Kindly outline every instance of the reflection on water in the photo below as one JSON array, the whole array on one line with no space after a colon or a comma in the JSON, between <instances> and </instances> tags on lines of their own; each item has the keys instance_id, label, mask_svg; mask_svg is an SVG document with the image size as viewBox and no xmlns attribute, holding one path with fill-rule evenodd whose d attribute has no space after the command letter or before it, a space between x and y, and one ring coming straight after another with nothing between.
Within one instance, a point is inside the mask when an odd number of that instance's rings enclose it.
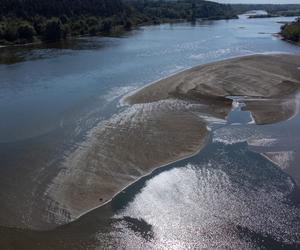
<instances>
[{"instance_id":1,"label":"reflection on water","mask_svg":"<svg viewBox=\"0 0 300 250\"><path fill-rule=\"evenodd\" d=\"M190 158L176 162L156 170L151 174L136 182L120 193L109 203L83 216L77 220L69 224L50 231L40 232L0 228L4 241L0 244L14 244L20 249L25 249L29 246L33 248L68 249L101 249L105 248L130 249L188 249L192 248L203 249L283 249L298 249L300 245L300 191L294 180L269 160L252 150L258 148L267 150L283 142L282 139L287 139L291 142L283 147L289 146L294 150L299 150L300 141L293 141L288 136L288 130L293 131L299 127L299 113L291 120L280 123L260 126L249 122L249 113L242 110L239 98L234 100L233 108L226 123L214 124L211 139L205 148L198 154Z\"/></svg>"},{"instance_id":2,"label":"reflection on water","mask_svg":"<svg viewBox=\"0 0 300 250\"><path fill-rule=\"evenodd\" d=\"M113 218L135 218L151 226L149 236L145 237L131 228L125 220L113 224L115 239L120 248L132 249L138 244L144 244L150 248L171 249L187 249L191 248L210 249L224 249L228 248L239 249L249 249L279 242L283 245L295 245L300 244L300 239L298 234L300 227L300 207L294 205L290 197L296 190L295 185L289 177L281 172L272 164L257 154L248 151L245 144L227 145L217 143L209 146L196 157L184 162L176 164L176 167L162 173L147 181L144 186L124 208L116 212ZM116 197L112 204L117 203L120 198Z\"/></svg>"},{"instance_id":3,"label":"reflection on water","mask_svg":"<svg viewBox=\"0 0 300 250\"><path fill-rule=\"evenodd\" d=\"M115 197L112 202L105 206L99 208L70 224L48 232L12 231L2 228L2 235L10 235L10 240L20 249L24 249L28 246L55 249L91 249L101 249L111 247L115 249L188 249L192 248L203 249L259 249L263 248L272 249L297 249L300 245L299 231L300 227L300 215L299 190L291 178L274 165L259 154L249 151L246 143L241 143L230 145L219 143L210 143L201 153L189 159L178 162L157 170L152 174L135 183Z\"/></svg>"},{"instance_id":4,"label":"reflection on water","mask_svg":"<svg viewBox=\"0 0 300 250\"><path fill-rule=\"evenodd\" d=\"M91 50L97 50L117 45L120 39L116 38L103 38L91 37L85 38L83 37L81 38L65 40L57 42L36 44L29 44L25 46L11 46L6 48L0 49L0 64L14 64L19 62L54 58L59 56L70 55L74 54L76 51Z\"/></svg>"},{"instance_id":5,"label":"reflection on water","mask_svg":"<svg viewBox=\"0 0 300 250\"><path fill-rule=\"evenodd\" d=\"M268 33L278 32L280 25L276 22L290 18L268 19L242 19L238 20L199 23L194 26L185 23L179 24L144 27L127 37L119 38L84 38L59 44L18 47L0 49L0 73L1 77L0 88L0 176L1 202L0 225L39 228L43 207L48 202L40 199L62 166L61 162L74 150L87 132L102 120L106 120L124 108L117 105L120 97L129 91L178 70L199 64L234 56L260 52L300 52L298 47L273 38ZM295 184L300 178L297 164L300 160L298 132L299 117L269 125L257 126L250 122L266 115L252 112L258 108L249 100L244 100L245 107L238 106L228 117L228 124L215 125L210 143L201 153L191 158L169 165L138 181L115 197L112 202L89 213L74 222L50 231L40 232L0 227L0 247L5 250L15 245L18 249L87 249L112 247L140 249L151 248L204 248L217 249L232 248L241 249L299 247L299 192ZM284 170L295 178L295 182L276 166L283 156L293 155L293 160ZM296 104L286 100L286 104L292 107L285 118L293 117ZM265 153L272 161L268 160L258 153Z\"/></svg>"},{"instance_id":6,"label":"reflection on water","mask_svg":"<svg viewBox=\"0 0 300 250\"><path fill-rule=\"evenodd\" d=\"M247 107L235 100L233 104L233 111L229 114L226 125L214 128L212 140L201 153L194 157L173 164L164 169L159 170L151 176L138 182L117 196L112 202L113 218L123 219L112 224L113 245L117 245L120 249L124 248L151 249L188 249L192 248L203 249L259 249L263 248L272 249L298 249L300 245L299 231L300 227L300 191L294 180L274 164L251 150L269 150L289 148L298 152L300 143L288 137L298 135L295 131L300 124L299 114L287 122L261 126L249 122L249 112L242 111L241 106ZM141 229L134 229L126 222L128 217L138 220L137 226ZM298 160L291 166L284 166L299 173ZM99 232L99 244L107 239ZM145 234L145 225L150 232ZM298 181L297 175L292 175ZM289 135L289 130L294 132ZM289 161L283 161L286 165ZM141 220L144 224L140 225Z\"/></svg>"}]
</instances>

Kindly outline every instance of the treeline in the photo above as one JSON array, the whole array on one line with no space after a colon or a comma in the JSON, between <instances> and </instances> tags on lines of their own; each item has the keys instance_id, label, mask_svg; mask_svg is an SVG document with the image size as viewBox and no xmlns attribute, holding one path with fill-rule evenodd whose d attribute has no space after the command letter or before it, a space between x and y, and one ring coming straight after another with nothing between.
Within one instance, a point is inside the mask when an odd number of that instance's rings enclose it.
<instances>
[{"instance_id":1,"label":"treeline","mask_svg":"<svg viewBox=\"0 0 300 250\"><path fill-rule=\"evenodd\" d=\"M129 28L131 25L129 19L132 15L130 7L125 5L119 0L30 0L0 0L0 40L4 43L25 43L32 42L36 40L57 40L76 35L103 33L110 33L113 27L117 28L120 27Z\"/></svg>"},{"instance_id":2,"label":"treeline","mask_svg":"<svg viewBox=\"0 0 300 250\"><path fill-rule=\"evenodd\" d=\"M45 0L0 0L0 12L1 16L6 15L14 15L20 17L26 18L30 18L35 15L38 14L45 17L59 16L63 16L86 15L94 15L109 16L123 12L124 6L121 0L57 0L53 0L49 1Z\"/></svg>"},{"instance_id":3,"label":"treeline","mask_svg":"<svg viewBox=\"0 0 300 250\"><path fill-rule=\"evenodd\" d=\"M178 19L193 20L198 18L213 19L224 19L237 18L233 10L230 5L221 4L214 2L199 0L155 0L127 0L126 2L131 4L137 11L149 17L154 17L158 19Z\"/></svg>"},{"instance_id":4,"label":"treeline","mask_svg":"<svg viewBox=\"0 0 300 250\"><path fill-rule=\"evenodd\" d=\"M179 0L177 1L157 0L55 0L0 0L0 44L28 43L41 40L58 40L67 38L69 36L107 34L117 33L130 29L134 26L149 23L157 23L170 21L178 19L193 20L197 18L220 19L236 17L233 10L230 6L201 0Z\"/></svg>"},{"instance_id":5,"label":"treeline","mask_svg":"<svg viewBox=\"0 0 300 250\"><path fill-rule=\"evenodd\" d=\"M297 18L296 21L286 24L281 27L281 35L282 35L284 39L294 42L295 42L300 44L300 18Z\"/></svg>"}]
</instances>

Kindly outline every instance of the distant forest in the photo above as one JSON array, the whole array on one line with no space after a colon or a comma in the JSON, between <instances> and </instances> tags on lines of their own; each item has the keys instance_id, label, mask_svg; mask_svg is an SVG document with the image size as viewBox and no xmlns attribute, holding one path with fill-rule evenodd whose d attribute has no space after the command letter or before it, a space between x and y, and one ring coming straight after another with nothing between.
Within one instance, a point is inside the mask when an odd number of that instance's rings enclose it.
<instances>
[{"instance_id":1,"label":"distant forest","mask_svg":"<svg viewBox=\"0 0 300 250\"><path fill-rule=\"evenodd\" d=\"M0 44L5 44L28 43L44 40L49 41L64 39L70 36L86 35L107 34L118 33L136 26L150 23L154 24L182 19L192 21L198 18L215 19L228 19L237 17L230 5L225 5L207 1L197 0L179 0L175 1L159 0L0 0Z\"/></svg>"},{"instance_id":2,"label":"distant forest","mask_svg":"<svg viewBox=\"0 0 300 250\"><path fill-rule=\"evenodd\" d=\"M284 39L300 44L300 4L282 4L278 5L272 4L233 4L231 6L235 12L236 14L240 14L253 10L264 10L269 13L267 14L269 15L249 16L255 18L260 18L264 17L265 18L269 17L282 16L292 16L299 17L293 22L285 24L281 27L281 31L280 33Z\"/></svg>"},{"instance_id":3,"label":"distant forest","mask_svg":"<svg viewBox=\"0 0 300 250\"><path fill-rule=\"evenodd\" d=\"M272 16L295 16L300 15L300 4L232 4L231 6L236 13L237 14L242 14L248 11L255 10L263 10L267 12Z\"/></svg>"}]
</instances>

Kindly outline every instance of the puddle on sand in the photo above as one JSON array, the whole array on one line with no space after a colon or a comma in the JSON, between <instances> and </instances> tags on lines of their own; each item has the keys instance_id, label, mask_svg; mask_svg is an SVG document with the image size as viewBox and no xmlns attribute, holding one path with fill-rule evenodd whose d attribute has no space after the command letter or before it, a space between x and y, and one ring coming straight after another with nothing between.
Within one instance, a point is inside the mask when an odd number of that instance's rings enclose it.
<instances>
[{"instance_id":1,"label":"puddle on sand","mask_svg":"<svg viewBox=\"0 0 300 250\"><path fill-rule=\"evenodd\" d=\"M255 123L255 122L250 111L242 111L242 110L246 105L243 101L242 97L234 96L228 96L227 98L231 99L233 101L232 104L232 109L231 111L228 115L226 121L227 119L227 124L234 125L251 124Z\"/></svg>"}]
</instances>

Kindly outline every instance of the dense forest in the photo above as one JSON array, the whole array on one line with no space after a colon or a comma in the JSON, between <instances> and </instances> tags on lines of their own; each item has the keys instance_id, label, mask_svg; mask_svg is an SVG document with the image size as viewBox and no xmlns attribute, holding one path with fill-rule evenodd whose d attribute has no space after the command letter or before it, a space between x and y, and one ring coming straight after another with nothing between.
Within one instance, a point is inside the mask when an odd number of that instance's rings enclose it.
<instances>
[{"instance_id":1,"label":"dense forest","mask_svg":"<svg viewBox=\"0 0 300 250\"><path fill-rule=\"evenodd\" d=\"M152 0L125 0L126 2L131 4L139 13L142 13L149 17L155 17L159 19L179 19L192 20L196 18L215 19L220 19L237 18L233 10L230 5L221 4L214 2L199 0L175 0L171 1L157 0L158 1Z\"/></svg>"},{"instance_id":2,"label":"dense forest","mask_svg":"<svg viewBox=\"0 0 300 250\"><path fill-rule=\"evenodd\" d=\"M297 20L291 23L286 24L281 27L281 34L284 38L285 39L290 41L295 42L300 44L300 18L297 18Z\"/></svg>"},{"instance_id":3,"label":"dense forest","mask_svg":"<svg viewBox=\"0 0 300 250\"><path fill-rule=\"evenodd\" d=\"M6 44L27 43L44 40L57 40L64 39L70 36L86 35L107 34L118 33L136 26L149 23L158 23L181 19L193 21L198 18L217 19L222 19L235 18L236 16L230 6L207 1L197 0L177 0L172 1L162 0L50 0L0 0L0 44Z\"/></svg>"}]
</instances>

